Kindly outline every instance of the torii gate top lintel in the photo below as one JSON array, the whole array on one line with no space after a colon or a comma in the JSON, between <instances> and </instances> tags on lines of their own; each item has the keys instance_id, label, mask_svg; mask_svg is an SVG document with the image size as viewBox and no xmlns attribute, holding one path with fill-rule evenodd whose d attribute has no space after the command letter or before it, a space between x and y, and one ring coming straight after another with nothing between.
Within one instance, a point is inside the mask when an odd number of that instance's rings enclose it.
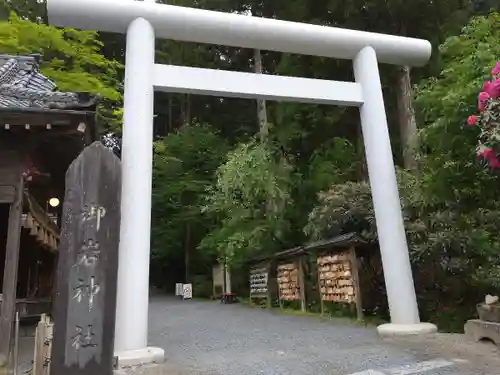
<instances>
[{"instance_id":1,"label":"torii gate top lintel","mask_svg":"<svg viewBox=\"0 0 500 375\"><path fill-rule=\"evenodd\" d=\"M374 47L379 62L399 65L420 66L427 63L431 54L431 44L425 40L339 28L254 17L238 14L220 12L140 1L126 0L47 0L49 23L57 26L89 29L108 32L126 33L128 27L134 19L143 18L150 22L154 29L156 37L175 40L232 46L345 59L353 59L362 48L368 46Z\"/></svg>"}]
</instances>

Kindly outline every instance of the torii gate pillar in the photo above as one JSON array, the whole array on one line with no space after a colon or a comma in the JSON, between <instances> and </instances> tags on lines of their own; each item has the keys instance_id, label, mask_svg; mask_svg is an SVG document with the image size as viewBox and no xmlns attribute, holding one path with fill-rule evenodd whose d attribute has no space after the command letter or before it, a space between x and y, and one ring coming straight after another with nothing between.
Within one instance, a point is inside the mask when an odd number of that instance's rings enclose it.
<instances>
[{"instance_id":1,"label":"torii gate pillar","mask_svg":"<svg viewBox=\"0 0 500 375\"><path fill-rule=\"evenodd\" d=\"M402 216L378 67L379 62L400 65L418 66L427 63L431 53L431 44L424 40L290 22L131 0L47 0L49 23L59 26L123 33L127 35L122 157L122 195L115 350L123 366L159 361L165 356L162 349L148 348L148 314L153 124L153 93L155 89L172 92L350 106L359 106L378 235L392 323L377 327L380 335L404 335L436 332L435 325L420 322ZM154 37L179 40L354 60L355 82L341 82L163 65L154 64Z\"/></svg>"},{"instance_id":2,"label":"torii gate pillar","mask_svg":"<svg viewBox=\"0 0 500 375\"><path fill-rule=\"evenodd\" d=\"M141 17L131 22L127 30L126 43L126 63L124 87L124 111L122 137L122 189L120 238L115 339L115 350L120 366L135 365L139 363L163 361L164 353L160 348L148 347L148 319L150 251L152 173L153 151L153 104L154 100L153 73L155 50L155 33L150 23Z\"/></svg>"}]
</instances>

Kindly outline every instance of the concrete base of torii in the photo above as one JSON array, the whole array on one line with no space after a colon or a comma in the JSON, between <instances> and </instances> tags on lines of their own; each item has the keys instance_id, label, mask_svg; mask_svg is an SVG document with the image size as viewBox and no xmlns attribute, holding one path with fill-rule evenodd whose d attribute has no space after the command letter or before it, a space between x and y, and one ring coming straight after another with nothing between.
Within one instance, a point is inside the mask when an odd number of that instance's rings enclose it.
<instances>
[{"instance_id":1,"label":"concrete base of torii","mask_svg":"<svg viewBox=\"0 0 500 375\"><path fill-rule=\"evenodd\" d=\"M382 337L396 337L418 335L432 334L437 332L437 328L436 325L429 323L405 324L397 324L389 323L387 324L383 324L377 327L378 334Z\"/></svg>"},{"instance_id":2,"label":"concrete base of torii","mask_svg":"<svg viewBox=\"0 0 500 375\"><path fill-rule=\"evenodd\" d=\"M141 367L151 365L155 365L164 363L165 359L165 354L163 349L154 347L149 347L141 349L121 352L116 352L114 355L118 357L117 370L132 369L135 367Z\"/></svg>"}]
</instances>

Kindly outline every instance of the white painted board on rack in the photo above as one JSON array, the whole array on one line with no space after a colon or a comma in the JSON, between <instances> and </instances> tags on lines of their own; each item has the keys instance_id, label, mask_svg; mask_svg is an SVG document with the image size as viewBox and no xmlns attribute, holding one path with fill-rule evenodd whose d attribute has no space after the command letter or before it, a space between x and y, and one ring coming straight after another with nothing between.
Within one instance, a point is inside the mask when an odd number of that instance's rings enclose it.
<instances>
[{"instance_id":1,"label":"white painted board on rack","mask_svg":"<svg viewBox=\"0 0 500 375\"><path fill-rule=\"evenodd\" d=\"M183 299L192 299L192 284L183 284L183 294L182 292Z\"/></svg>"},{"instance_id":2,"label":"white painted board on rack","mask_svg":"<svg viewBox=\"0 0 500 375\"><path fill-rule=\"evenodd\" d=\"M175 290L175 295L178 296L183 296L183 283L176 283Z\"/></svg>"}]
</instances>

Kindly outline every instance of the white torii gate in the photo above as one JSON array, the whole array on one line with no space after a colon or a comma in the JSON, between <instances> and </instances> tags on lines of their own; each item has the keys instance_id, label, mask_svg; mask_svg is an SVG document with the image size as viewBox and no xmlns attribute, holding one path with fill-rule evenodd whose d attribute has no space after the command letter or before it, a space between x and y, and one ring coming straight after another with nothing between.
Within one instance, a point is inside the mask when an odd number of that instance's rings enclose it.
<instances>
[{"instance_id":1,"label":"white torii gate","mask_svg":"<svg viewBox=\"0 0 500 375\"><path fill-rule=\"evenodd\" d=\"M48 0L48 18L52 25L127 34L125 76L122 164L123 171L115 350L123 365L157 360L164 356L161 349L147 348L148 322L148 289L150 246L153 121L153 102L154 90L170 92L353 106L359 107L368 169L392 323L379 326L378 331L383 335L430 333L437 331L434 325L420 322L401 210L378 67L379 62L400 65L418 66L427 63L431 53L431 44L424 40L255 17L139 1L111 0ZM355 82L343 82L155 64L155 37L184 41L224 45L353 60Z\"/></svg>"}]
</instances>

